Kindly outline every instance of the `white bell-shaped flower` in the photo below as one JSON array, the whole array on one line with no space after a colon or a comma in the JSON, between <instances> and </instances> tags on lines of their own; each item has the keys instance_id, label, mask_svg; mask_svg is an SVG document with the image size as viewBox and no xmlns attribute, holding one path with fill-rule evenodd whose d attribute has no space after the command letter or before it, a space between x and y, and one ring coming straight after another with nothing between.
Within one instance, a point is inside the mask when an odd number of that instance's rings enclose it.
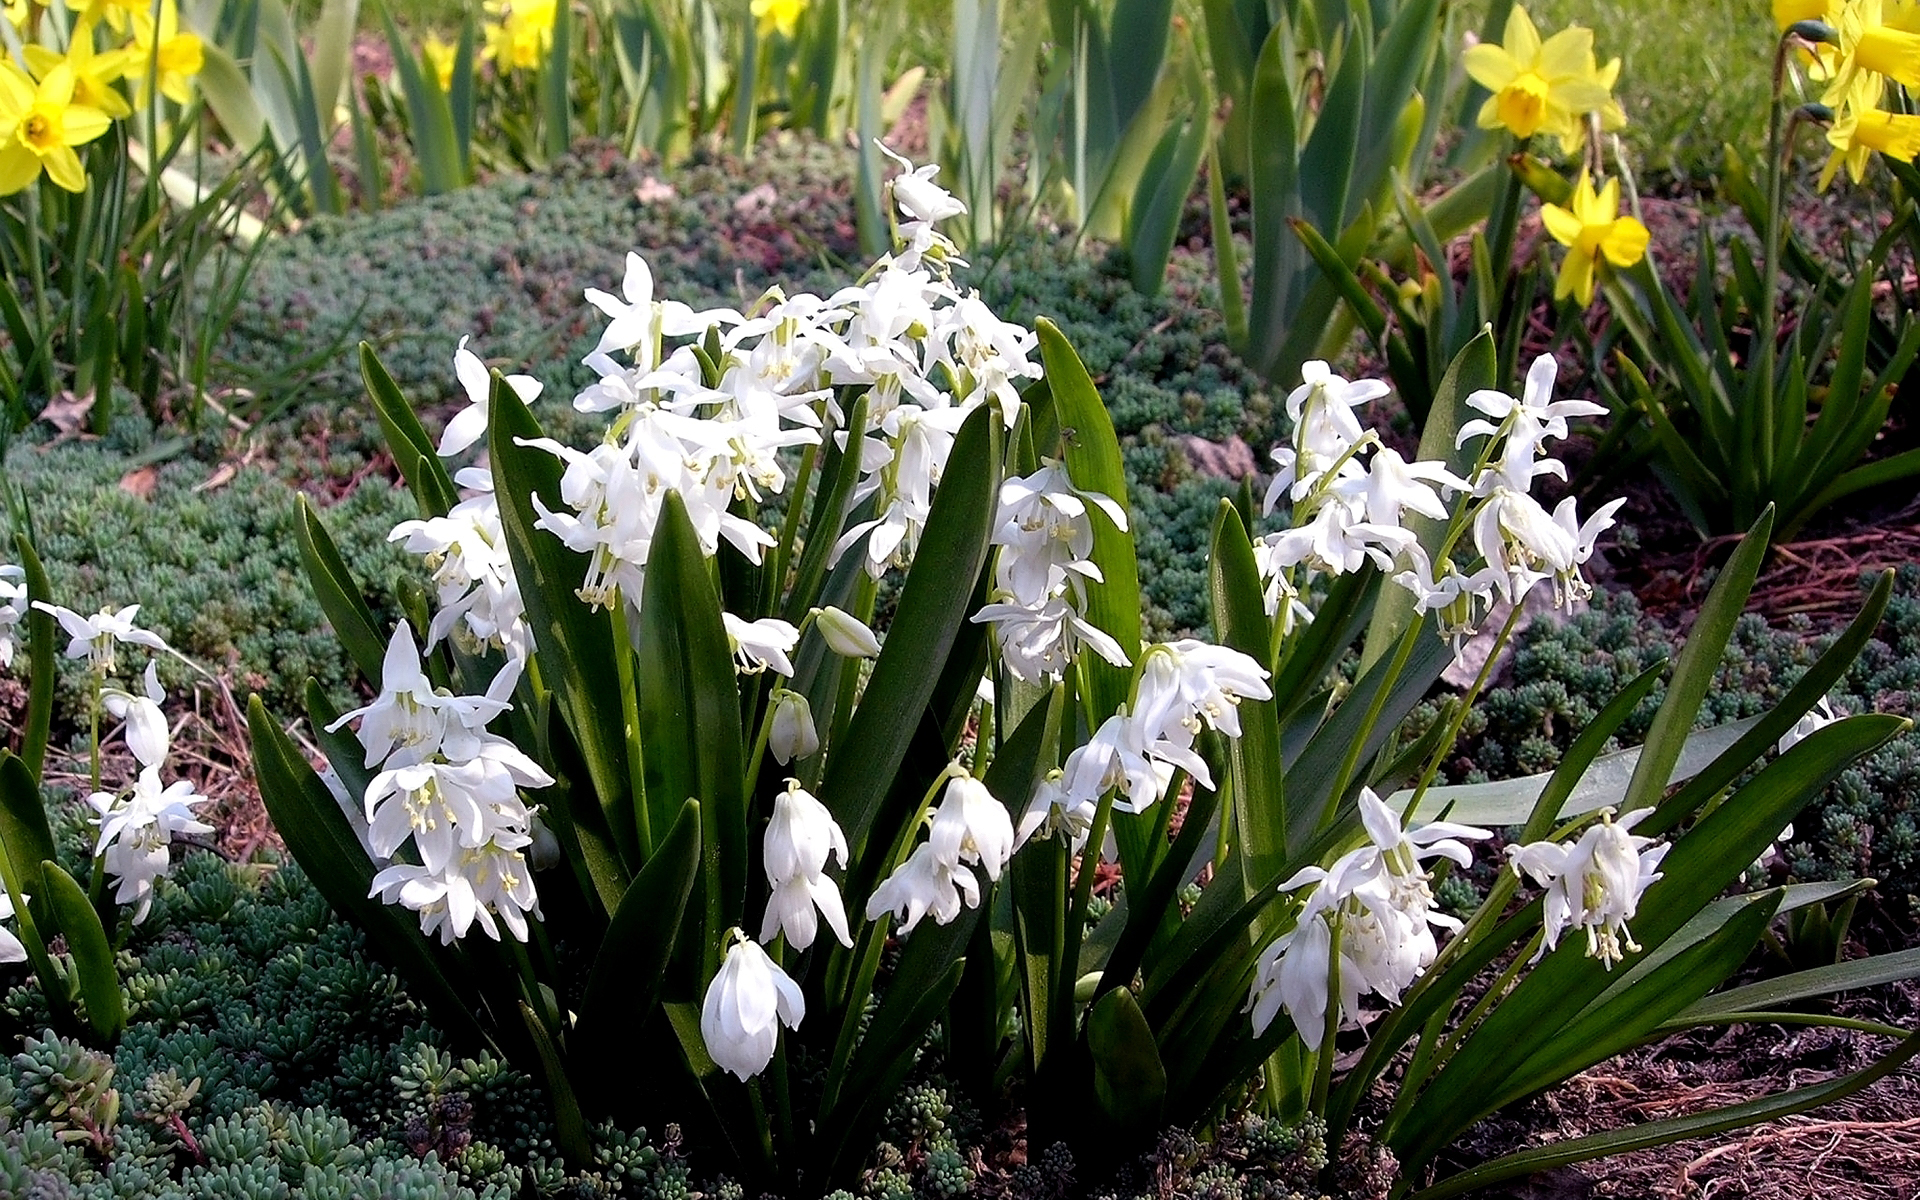
<instances>
[{"instance_id":1,"label":"white bell-shaped flower","mask_svg":"<svg viewBox=\"0 0 1920 1200\"><path fill-rule=\"evenodd\" d=\"M804 695L787 689L777 689L771 697L772 711L767 745L777 762L784 766L797 759L807 758L818 752L821 744L808 701Z\"/></svg>"},{"instance_id":2,"label":"white bell-shaped flower","mask_svg":"<svg viewBox=\"0 0 1920 1200\"><path fill-rule=\"evenodd\" d=\"M854 658L876 658L882 649L880 643L870 626L833 605L811 610L815 624L830 649L839 656Z\"/></svg>"},{"instance_id":3,"label":"white bell-shaped flower","mask_svg":"<svg viewBox=\"0 0 1920 1200\"><path fill-rule=\"evenodd\" d=\"M136 645L152 650L164 651L168 647L159 636L134 624L140 605L132 605L116 610L104 607L96 614L85 616L69 609L34 600L32 607L52 615L60 624L70 640L64 655L70 659L88 658L90 668L102 676L111 674L117 666L116 647L120 644Z\"/></svg>"},{"instance_id":4,"label":"white bell-shaped flower","mask_svg":"<svg viewBox=\"0 0 1920 1200\"><path fill-rule=\"evenodd\" d=\"M488 427L491 393L491 376L483 361L466 347L469 337L462 335L453 360L456 377L466 396L469 405L451 418L444 430L436 453L443 458L457 455L485 437ZM530 376L516 374L503 377L506 383L523 402L530 403L540 395L544 385Z\"/></svg>"},{"instance_id":5,"label":"white bell-shaped flower","mask_svg":"<svg viewBox=\"0 0 1920 1200\"><path fill-rule=\"evenodd\" d=\"M1012 820L1005 806L991 795L984 784L957 765L948 767L948 783L941 801L932 816L928 843L939 860L959 864L982 865L990 879L997 880L1012 854L1015 842Z\"/></svg>"},{"instance_id":6,"label":"white bell-shaped flower","mask_svg":"<svg viewBox=\"0 0 1920 1200\"><path fill-rule=\"evenodd\" d=\"M809 948L817 935L818 917L822 917L843 946L853 946L838 886L823 873L830 857L845 867L848 853L845 837L827 808L791 778L785 791L775 797L774 810L763 839L763 865L771 891L759 938L765 943L782 934L797 951Z\"/></svg>"},{"instance_id":7,"label":"white bell-shaped flower","mask_svg":"<svg viewBox=\"0 0 1920 1200\"><path fill-rule=\"evenodd\" d=\"M28 609L27 591L24 582L24 569L19 566L0 563L0 669L10 669L15 655L17 627Z\"/></svg>"},{"instance_id":8,"label":"white bell-shaped flower","mask_svg":"<svg viewBox=\"0 0 1920 1200\"><path fill-rule=\"evenodd\" d=\"M157 767L166 759L170 744L170 730L161 705L165 695L157 679L157 664L150 661L143 676L144 694L138 695L116 689L105 690L102 694L103 703L109 713L124 722L126 744L142 767Z\"/></svg>"},{"instance_id":9,"label":"white bell-shaped flower","mask_svg":"<svg viewBox=\"0 0 1920 1200\"><path fill-rule=\"evenodd\" d=\"M1657 868L1671 846L1629 833L1633 826L1655 811L1651 808L1636 809L1615 822L1612 808L1601 809L1599 821L1589 826L1573 845L1547 841L1506 848L1513 869L1547 888L1543 900L1543 942L1534 959L1555 948L1567 927L1585 929L1588 956L1598 958L1609 969L1627 953L1640 950L1627 926L1646 888L1662 876Z\"/></svg>"},{"instance_id":10,"label":"white bell-shaped flower","mask_svg":"<svg viewBox=\"0 0 1920 1200\"><path fill-rule=\"evenodd\" d=\"M799 631L793 624L778 618L765 618L750 622L723 611L722 616L736 672L740 674L756 674L770 669L781 675L790 677L794 670L789 654L799 639Z\"/></svg>"},{"instance_id":11,"label":"white bell-shaped flower","mask_svg":"<svg viewBox=\"0 0 1920 1200\"><path fill-rule=\"evenodd\" d=\"M701 1012L701 1031L706 1050L715 1063L743 1081L760 1073L771 1060L777 1045L779 1024L796 1030L805 1016L805 1000L800 989L759 945L737 928L726 934L729 944L719 970L706 991Z\"/></svg>"}]
</instances>

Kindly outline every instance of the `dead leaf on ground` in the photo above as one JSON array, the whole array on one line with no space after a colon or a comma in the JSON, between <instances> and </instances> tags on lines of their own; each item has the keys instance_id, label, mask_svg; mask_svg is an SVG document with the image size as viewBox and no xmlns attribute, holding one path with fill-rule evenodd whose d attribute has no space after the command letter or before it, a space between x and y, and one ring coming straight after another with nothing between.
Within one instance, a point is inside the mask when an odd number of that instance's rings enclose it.
<instances>
[{"instance_id":1,"label":"dead leaf on ground","mask_svg":"<svg viewBox=\"0 0 1920 1200\"><path fill-rule=\"evenodd\" d=\"M158 468L153 465L146 465L127 472L121 478L118 485L120 490L141 500L149 499L156 487L158 480Z\"/></svg>"},{"instance_id":2,"label":"dead leaf on ground","mask_svg":"<svg viewBox=\"0 0 1920 1200\"><path fill-rule=\"evenodd\" d=\"M78 437L83 435L86 420L95 402L95 394L90 392L82 398L69 391L49 400L41 412L39 417L55 427L62 439Z\"/></svg>"},{"instance_id":3,"label":"dead leaf on ground","mask_svg":"<svg viewBox=\"0 0 1920 1200\"><path fill-rule=\"evenodd\" d=\"M207 479L196 485L192 490L197 493L215 490L225 486L237 476L239 464L230 460L221 463Z\"/></svg>"}]
</instances>

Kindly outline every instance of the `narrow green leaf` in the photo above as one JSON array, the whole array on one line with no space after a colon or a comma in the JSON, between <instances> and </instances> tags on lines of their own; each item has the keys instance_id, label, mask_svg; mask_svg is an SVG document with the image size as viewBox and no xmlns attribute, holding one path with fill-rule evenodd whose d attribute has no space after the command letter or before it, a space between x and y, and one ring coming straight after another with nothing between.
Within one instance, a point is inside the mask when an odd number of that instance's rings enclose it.
<instances>
[{"instance_id":1,"label":"narrow green leaf","mask_svg":"<svg viewBox=\"0 0 1920 1200\"><path fill-rule=\"evenodd\" d=\"M1167 1073L1156 1049L1153 1034L1131 992L1122 987L1108 990L1087 1014L1087 1040L1093 1064L1093 1094L1096 1105L1118 1135L1137 1136L1154 1134L1161 1126L1168 1085Z\"/></svg>"},{"instance_id":2,"label":"narrow green leaf","mask_svg":"<svg viewBox=\"0 0 1920 1200\"><path fill-rule=\"evenodd\" d=\"M552 1105L556 1140L569 1165L583 1169L594 1161L592 1144L580 1106L552 1037L529 1004L523 1000L519 1004L520 1013L540 1059Z\"/></svg>"},{"instance_id":3,"label":"narrow green leaf","mask_svg":"<svg viewBox=\"0 0 1920 1200\"><path fill-rule=\"evenodd\" d=\"M44 802L38 785L22 759L0 748L0 849L4 849L10 879L32 894L31 881L38 877L40 862L54 858L54 844Z\"/></svg>"},{"instance_id":4,"label":"narrow green leaf","mask_svg":"<svg viewBox=\"0 0 1920 1200\"><path fill-rule=\"evenodd\" d=\"M1257 56L1247 100L1249 181L1253 216L1252 295L1244 352L1256 369L1271 377L1281 365L1277 360L1299 305L1293 276L1299 272L1300 243L1288 232L1290 220L1303 216L1296 107L1288 77L1286 23L1274 25ZM1237 281L1222 280L1222 286L1238 286Z\"/></svg>"},{"instance_id":5,"label":"narrow green leaf","mask_svg":"<svg viewBox=\"0 0 1920 1200\"><path fill-rule=\"evenodd\" d=\"M125 1002L115 966L113 950L102 924L84 889L56 863L48 859L38 866L55 924L66 941L89 1025L100 1040L109 1044L117 1040L126 1022Z\"/></svg>"},{"instance_id":6,"label":"narrow green leaf","mask_svg":"<svg viewBox=\"0 0 1920 1200\"><path fill-rule=\"evenodd\" d=\"M613 1094L646 1070L639 1060L641 1026L652 1020L701 862L700 804L688 799L673 826L624 895L593 961L574 1033L569 1040L569 1057L583 1068L579 1073L582 1090L596 1107L605 1107Z\"/></svg>"},{"instance_id":7,"label":"narrow green leaf","mask_svg":"<svg viewBox=\"0 0 1920 1200\"><path fill-rule=\"evenodd\" d=\"M1290 831L1277 701L1245 699L1236 706L1242 734L1228 742L1228 775L1233 802L1234 843L1248 859L1246 875L1263 880L1279 870L1288 852ZM1264 662L1272 643L1272 626L1265 610L1263 590L1249 535L1232 502L1222 499L1214 524L1209 572L1215 642Z\"/></svg>"},{"instance_id":8,"label":"narrow green leaf","mask_svg":"<svg viewBox=\"0 0 1920 1200\"><path fill-rule=\"evenodd\" d=\"M28 610L26 624L31 644L28 668L30 673L27 715L19 755L31 779L38 781L42 776L45 756L50 734L57 669L56 652L57 621L51 614L37 607ZM29 601L52 605L54 601L51 585L35 550L24 533L16 533L15 545L24 574ZM31 877L28 871L21 878Z\"/></svg>"},{"instance_id":9,"label":"narrow green leaf","mask_svg":"<svg viewBox=\"0 0 1920 1200\"><path fill-rule=\"evenodd\" d=\"M364 382L390 450L414 494L423 499L424 517L443 516L458 502L458 491L437 454L437 444L430 436L369 343L362 341L359 347L360 363Z\"/></svg>"},{"instance_id":10,"label":"narrow green leaf","mask_svg":"<svg viewBox=\"0 0 1920 1200\"><path fill-rule=\"evenodd\" d=\"M1413 1194L1410 1200L1442 1200L1472 1193L1501 1181L1530 1175L1573 1163L1709 1136L1801 1113L1852 1095L1894 1072L1920 1053L1920 1033L1915 1033L1870 1068L1817 1085L1796 1089L1698 1114L1652 1122L1508 1154Z\"/></svg>"},{"instance_id":11,"label":"narrow green leaf","mask_svg":"<svg viewBox=\"0 0 1920 1200\"><path fill-rule=\"evenodd\" d=\"M1129 213L1128 248L1131 260L1131 277L1135 289L1145 295L1157 295L1162 287L1186 202L1196 183L1200 161L1210 134L1210 123L1204 111L1192 115L1184 124L1167 128L1142 174Z\"/></svg>"},{"instance_id":12,"label":"narrow green leaf","mask_svg":"<svg viewBox=\"0 0 1920 1200\"><path fill-rule=\"evenodd\" d=\"M859 753L832 755L819 793L836 815L858 862L938 682L940 674L968 616L975 583L985 565L998 492L1002 455L999 416L990 405L970 413L955 440L952 462L976 465L974 469L949 472L938 489L881 654L875 661L862 698L848 728L845 744L862 748Z\"/></svg>"},{"instance_id":13,"label":"narrow green leaf","mask_svg":"<svg viewBox=\"0 0 1920 1200\"><path fill-rule=\"evenodd\" d=\"M1755 523L1718 576L1696 618L1684 648L1679 655L1665 699L1648 732L1642 755L1623 800L1624 812L1650 806L1660 798L1717 671L1724 649L1738 620L1768 548L1773 515L1770 507Z\"/></svg>"},{"instance_id":14,"label":"narrow green leaf","mask_svg":"<svg viewBox=\"0 0 1920 1200\"><path fill-rule=\"evenodd\" d=\"M658 520L649 556L636 640L641 745L645 747L646 798L653 828L664 828L687 798L700 800L703 926L711 968L718 968L719 936L740 922L747 881L746 798L742 792L744 751L738 690L721 607L698 537L679 493L667 492Z\"/></svg>"},{"instance_id":15,"label":"narrow green leaf","mask_svg":"<svg viewBox=\"0 0 1920 1200\"><path fill-rule=\"evenodd\" d=\"M538 516L531 503L536 495L550 511L567 511L560 495L561 463L552 453L524 443L542 436L540 425L512 389L496 379L490 404L489 454L496 481L502 525L543 671L586 768L585 779L575 778L575 787L586 787L598 803L604 824L630 873L640 862L623 706L615 655L629 651L616 643L607 613L590 608L577 596L588 562L546 531L534 528Z\"/></svg>"},{"instance_id":16,"label":"narrow green leaf","mask_svg":"<svg viewBox=\"0 0 1920 1200\"><path fill-rule=\"evenodd\" d=\"M378 684L388 640L381 635L366 599L309 499L303 494L297 498L296 538L310 585L321 608L345 650L367 682Z\"/></svg>"},{"instance_id":17,"label":"narrow green leaf","mask_svg":"<svg viewBox=\"0 0 1920 1200\"><path fill-rule=\"evenodd\" d=\"M1692 1004L1667 1023L1669 1028L1679 1028L1730 1013L1779 1008L1819 996L1909 979L1920 975L1920 948L1914 948L1797 972L1716 993Z\"/></svg>"},{"instance_id":18,"label":"narrow green leaf","mask_svg":"<svg viewBox=\"0 0 1920 1200\"><path fill-rule=\"evenodd\" d=\"M541 65L539 83L542 103L546 153L550 159L557 159L568 153L572 144L572 106L569 94L571 80L572 18L571 4L556 4L548 56Z\"/></svg>"}]
</instances>

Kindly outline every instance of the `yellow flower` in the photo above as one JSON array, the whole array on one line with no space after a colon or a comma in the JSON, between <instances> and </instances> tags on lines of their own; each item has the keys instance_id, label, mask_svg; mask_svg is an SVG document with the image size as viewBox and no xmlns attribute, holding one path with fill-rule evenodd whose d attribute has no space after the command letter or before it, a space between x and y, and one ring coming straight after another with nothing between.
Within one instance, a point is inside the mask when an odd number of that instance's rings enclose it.
<instances>
[{"instance_id":1,"label":"yellow flower","mask_svg":"<svg viewBox=\"0 0 1920 1200\"><path fill-rule=\"evenodd\" d=\"M1820 20L1832 24L1838 4L1830 0L1772 0L1772 15L1777 29L1783 32L1796 23L1807 20Z\"/></svg>"},{"instance_id":2,"label":"yellow flower","mask_svg":"<svg viewBox=\"0 0 1920 1200\"><path fill-rule=\"evenodd\" d=\"M1876 107L1881 95L1881 85L1876 77L1861 73L1826 134L1833 149L1820 177L1818 186L1823 190L1829 186L1844 163L1853 182L1860 182L1864 177L1872 155L1877 152L1910 163L1920 151L1920 116L1886 112Z\"/></svg>"},{"instance_id":3,"label":"yellow flower","mask_svg":"<svg viewBox=\"0 0 1920 1200\"><path fill-rule=\"evenodd\" d=\"M764 37L773 32L790 39L794 36L799 18L808 6L808 0L751 0L751 15L755 18L759 35Z\"/></svg>"},{"instance_id":4,"label":"yellow flower","mask_svg":"<svg viewBox=\"0 0 1920 1200\"><path fill-rule=\"evenodd\" d=\"M1888 22L1882 0L1845 0L1833 14L1838 38L1837 52L1832 53L1835 65L1822 102L1837 109L1849 100L1858 77L1867 76L1877 86L1889 78L1909 88L1920 88L1920 33L1901 27L1912 14L1902 11L1895 22Z\"/></svg>"},{"instance_id":5,"label":"yellow flower","mask_svg":"<svg viewBox=\"0 0 1920 1200\"><path fill-rule=\"evenodd\" d=\"M1618 216L1619 188L1617 180L1608 180L1597 194L1585 169L1577 179L1571 209L1545 204L1542 209L1543 222L1553 239L1568 247L1568 254L1556 280L1555 299L1574 296L1583 307L1592 303L1597 267L1602 258L1615 267L1627 267L1639 262L1645 253L1650 234L1646 227L1632 216Z\"/></svg>"},{"instance_id":6,"label":"yellow flower","mask_svg":"<svg viewBox=\"0 0 1920 1200\"><path fill-rule=\"evenodd\" d=\"M5 0L0 5L0 14L23 35L29 32L35 10L43 6L45 0Z\"/></svg>"},{"instance_id":7,"label":"yellow flower","mask_svg":"<svg viewBox=\"0 0 1920 1200\"><path fill-rule=\"evenodd\" d=\"M9 61L0 63L0 135L7 139L0 147L0 195L14 194L33 184L43 169L56 185L76 193L86 187L86 176L74 148L105 134L111 123L106 114L98 109L73 103L74 77L71 67L63 62L51 69L37 87L25 72Z\"/></svg>"},{"instance_id":8,"label":"yellow flower","mask_svg":"<svg viewBox=\"0 0 1920 1200\"><path fill-rule=\"evenodd\" d=\"M142 12L134 20L134 36L128 47L130 56L125 75L139 84L138 103L145 104L150 100L153 83L149 74L157 72L159 93L178 104L185 105L192 100L191 77L199 73L204 63L204 45L194 33L180 31L177 6L174 0L162 0L157 23L150 13Z\"/></svg>"},{"instance_id":9,"label":"yellow flower","mask_svg":"<svg viewBox=\"0 0 1920 1200\"><path fill-rule=\"evenodd\" d=\"M95 53L92 38L74 39L65 57L42 45L29 44L22 47L27 66L34 80L44 80L54 68L64 63L72 70L74 85L72 97L75 104L98 109L114 120L130 116L131 106L113 83L127 73L132 52L127 48Z\"/></svg>"},{"instance_id":10,"label":"yellow flower","mask_svg":"<svg viewBox=\"0 0 1920 1200\"><path fill-rule=\"evenodd\" d=\"M486 28L482 57L503 68L530 69L539 66L550 50L554 25L557 15L556 0L514 0L510 3L502 1L488 6L499 20Z\"/></svg>"},{"instance_id":11,"label":"yellow flower","mask_svg":"<svg viewBox=\"0 0 1920 1200\"><path fill-rule=\"evenodd\" d=\"M1503 44L1482 43L1467 50L1462 63L1472 79L1493 93L1477 114L1480 128L1505 128L1521 139L1545 132L1559 137L1566 148L1580 137L1579 119L1586 113L1600 112L1604 121L1624 123L1624 115L1610 97L1611 82L1618 74L1617 59L1602 70L1595 63L1591 30L1572 26L1543 41L1523 6L1513 6L1505 27Z\"/></svg>"},{"instance_id":12,"label":"yellow flower","mask_svg":"<svg viewBox=\"0 0 1920 1200\"><path fill-rule=\"evenodd\" d=\"M443 92L451 89L456 53L456 48L451 44L435 36L430 35L425 39L422 49L427 63L433 72Z\"/></svg>"}]
</instances>

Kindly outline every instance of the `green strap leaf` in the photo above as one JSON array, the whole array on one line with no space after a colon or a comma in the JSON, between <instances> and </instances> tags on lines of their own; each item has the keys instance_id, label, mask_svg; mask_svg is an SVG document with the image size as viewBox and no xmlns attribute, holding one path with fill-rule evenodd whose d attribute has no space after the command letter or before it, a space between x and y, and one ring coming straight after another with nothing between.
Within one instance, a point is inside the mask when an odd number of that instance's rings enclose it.
<instances>
[{"instance_id":1,"label":"green strap leaf","mask_svg":"<svg viewBox=\"0 0 1920 1200\"><path fill-rule=\"evenodd\" d=\"M79 994L85 1006L87 1021L98 1038L109 1044L116 1040L126 1024L125 1004L108 936L84 889L56 863L49 859L38 865L44 888L57 929L66 941L73 960Z\"/></svg>"},{"instance_id":2,"label":"green strap leaf","mask_svg":"<svg viewBox=\"0 0 1920 1200\"><path fill-rule=\"evenodd\" d=\"M556 1139L569 1164L582 1169L594 1161L592 1144L580 1106L551 1036L530 1005L522 999L519 1009L527 1031L538 1054L553 1105Z\"/></svg>"},{"instance_id":3,"label":"green strap leaf","mask_svg":"<svg viewBox=\"0 0 1920 1200\"><path fill-rule=\"evenodd\" d=\"M1156 1049L1153 1033L1131 992L1122 987L1107 991L1088 1013L1087 1038L1093 1065L1093 1094L1098 1109L1119 1135L1150 1135L1161 1127L1169 1077Z\"/></svg>"},{"instance_id":4,"label":"green strap leaf","mask_svg":"<svg viewBox=\"0 0 1920 1200\"><path fill-rule=\"evenodd\" d=\"M1242 736L1228 741L1228 775L1233 804L1234 842L1248 860L1246 876L1264 880L1280 868L1288 851L1290 831L1277 699L1260 701L1245 699L1237 707ZM1264 663L1272 645L1272 625L1266 613L1261 581L1248 532L1232 502L1223 498L1214 524L1209 574L1215 642L1248 655Z\"/></svg>"},{"instance_id":5,"label":"green strap leaf","mask_svg":"<svg viewBox=\"0 0 1920 1200\"><path fill-rule=\"evenodd\" d=\"M1713 679L1735 625L1743 611L1767 549L1774 516L1770 507L1754 524L1720 574L1700 610L1676 665L1665 699L1648 732L1641 757L1623 799L1623 812L1653 805L1663 793Z\"/></svg>"},{"instance_id":6,"label":"green strap leaf","mask_svg":"<svg viewBox=\"0 0 1920 1200\"><path fill-rule=\"evenodd\" d=\"M393 457L414 494L421 500L425 516L443 516L459 501L458 489L437 455L437 444L430 436L369 343L362 341L358 348L364 384Z\"/></svg>"},{"instance_id":7,"label":"green strap leaf","mask_svg":"<svg viewBox=\"0 0 1920 1200\"><path fill-rule=\"evenodd\" d=\"M943 668L967 618L975 583L985 565L1000 481L1001 433L998 412L989 404L970 413L955 440L951 461L970 467L949 472L938 489L881 654L875 661L862 699L850 722L844 743L861 751L831 756L820 792L844 831L856 863L873 832L913 734L934 695ZM879 831L891 843L891 828Z\"/></svg>"},{"instance_id":8,"label":"green strap leaf","mask_svg":"<svg viewBox=\"0 0 1920 1200\"><path fill-rule=\"evenodd\" d=\"M327 529L304 493L297 500L296 534L302 561L316 598L340 642L365 679L377 686L381 676L387 641L380 633L371 609Z\"/></svg>"},{"instance_id":9,"label":"green strap leaf","mask_svg":"<svg viewBox=\"0 0 1920 1200\"><path fill-rule=\"evenodd\" d=\"M747 825L740 704L728 637L708 564L680 494L667 492L649 554L636 643L640 729L651 828L664 828L686 799L700 799L703 925L708 970L717 968L721 934L740 921L747 881Z\"/></svg>"},{"instance_id":10,"label":"green strap leaf","mask_svg":"<svg viewBox=\"0 0 1920 1200\"><path fill-rule=\"evenodd\" d=\"M1723 991L1694 1003L1668 1022L1668 1028L1678 1028L1732 1013L1778 1008L1818 996L1913 978L1920 974L1920 948L1915 948L1806 970Z\"/></svg>"},{"instance_id":11,"label":"green strap leaf","mask_svg":"<svg viewBox=\"0 0 1920 1200\"><path fill-rule=\"evenodd\" d=\"M641 1026L650 1021L660 995L701 861L700 803L689 799L653 856L627 890L593 961L575 1029L568 1043L569 1058L577 1065L582 1091L596 1108L604 1108L616 1090L627 1088L643 1072Z\"/></svg>"},{"instance_id":12,"label":"green strap leaf","mask_svg":"<svg viewBox=\"0 0 1920 1200\"><path fill-rule=\"evenodd\" d=\"M37 607L31 607L27 615L27 627L31 644L29 663L29 700L20 756L34 781L41 779L50 732L56 676L56 651L57 621L51 614ZM33 546L24 533L16 533L15 545L25 577L29 602L53 604L53 595L49 580Z\"/></svg>"}]
</instances>

